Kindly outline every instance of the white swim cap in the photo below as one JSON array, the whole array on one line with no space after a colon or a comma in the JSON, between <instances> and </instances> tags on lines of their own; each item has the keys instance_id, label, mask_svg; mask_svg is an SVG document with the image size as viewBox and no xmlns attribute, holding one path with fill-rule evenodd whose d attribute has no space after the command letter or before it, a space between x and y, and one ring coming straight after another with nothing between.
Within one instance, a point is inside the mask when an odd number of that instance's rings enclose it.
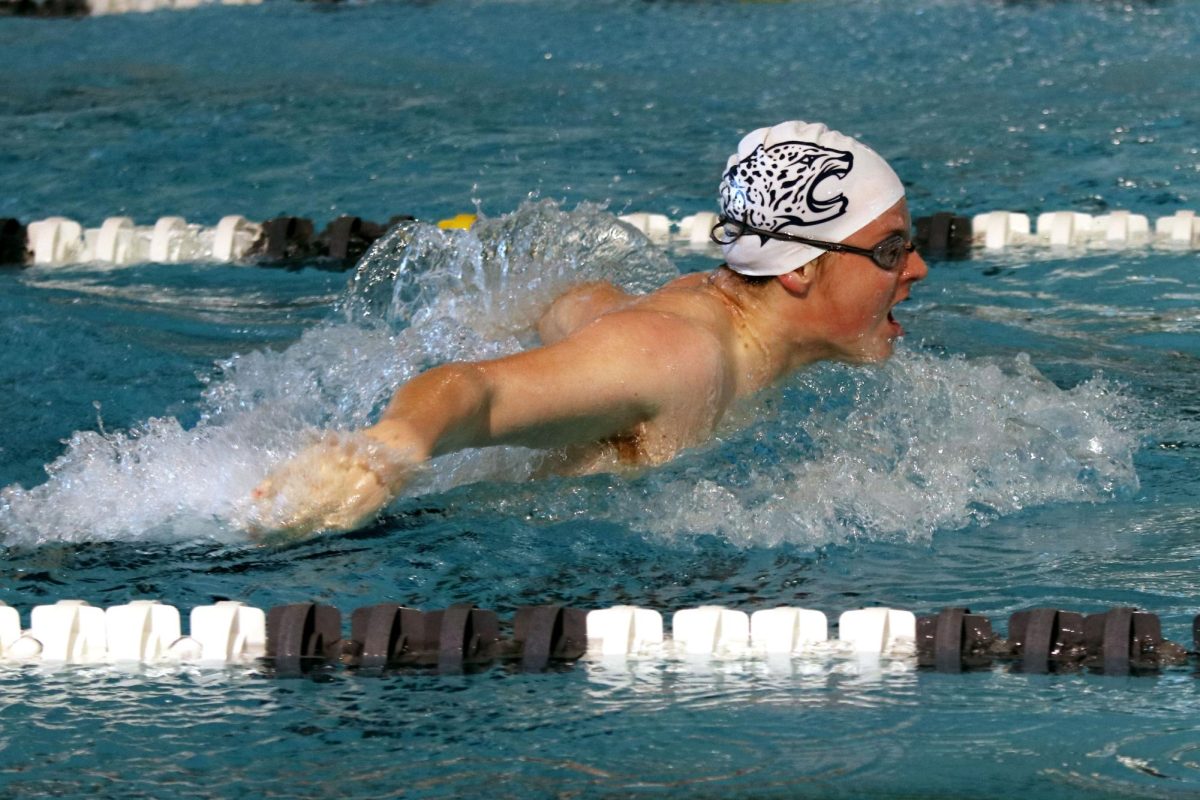
<instances>
[{"instance_id":1,"label":"white swim cap","mask_svg":"<svg viewBox=\"0 0 1200 800\"><path fill-rule=\"evenodd\" d=\"M721 218L772 232L838 243L855 233L904 197L904 188L896 174L878 153L851 137L829 130L824 124L791 121L751 132L741 140L737 153L730 157L720 185ZM736 272L752 276L783 275L815 259L825 251L811 246L746 233L723 245L727 265ZM729 224L727 234L736 236L739 227Z\"/></svg>"}]
</instances>

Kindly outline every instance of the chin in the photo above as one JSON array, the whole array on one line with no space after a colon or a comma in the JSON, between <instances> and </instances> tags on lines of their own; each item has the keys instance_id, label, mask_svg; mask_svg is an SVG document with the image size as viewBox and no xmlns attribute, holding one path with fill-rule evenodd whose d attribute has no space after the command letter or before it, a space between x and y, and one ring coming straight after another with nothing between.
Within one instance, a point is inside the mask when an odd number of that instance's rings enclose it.
<instances>
[{"instance_id":1,"label":"chin","mask_svg":"<svg viewBox=\"0 0 1200 800\"><path fill-rule=\"evenodd\" d=\"M889 320L887 327L879 326L867 333L841 343L829 357L840 362L855 364L867 364L883 362L893 355L897 341L904 335L903 329Z\"/></svg>"},{"instance_id":2,"label":"chin","mask_svg":"<svg viewBox=\"0 0 1200 800\"><path fill-rule=\"evenodd\" d=\"M896 338L887 338L880 341L869 344L853 355L849 360L855 363L861 363L865 364L878 363L888 360L894 353Z\"/></svg>"},{"instance_id":3,"label":"chin","mask_svg":"<svg viewBox=\"0 0 1200 800\"><path fill-rule=\"evenodd\" d=\"M874 348L865 348L851 352L847 352L836 358L840 362L852 364L872 364L886 361L893 355L894 347L890 341L885 344Z\"/></svg>"},{"instance_id":4,"label":"chin","mask_svg":"<svg viewBox=\"0 0 1200 800\"><path fill-rule=\"evenodd\" d=\"M864 363L880 363L889 360L894 352L894 348L891 345L864 358Z\"/></svg>"}]
</instances>

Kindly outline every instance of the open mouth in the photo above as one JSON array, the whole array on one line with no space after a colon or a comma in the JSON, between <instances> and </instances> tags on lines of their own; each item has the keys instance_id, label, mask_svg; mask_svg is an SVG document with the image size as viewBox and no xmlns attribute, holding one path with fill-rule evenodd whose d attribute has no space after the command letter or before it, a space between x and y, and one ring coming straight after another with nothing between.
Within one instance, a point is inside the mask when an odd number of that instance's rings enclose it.
<instances>
[{"instance_id":1,"label":"open mouth","mask_svg":"<svg viewBox=\"0 0 1200 800\"><path fill-rule=\"evenodd\" d=\"M893 324L899 325L895 317L895 310L900 304L908 302L910 298L905 296L897 300L895 300L889 308L887 315L887 321Z\"/></svg>"}]
</instances>

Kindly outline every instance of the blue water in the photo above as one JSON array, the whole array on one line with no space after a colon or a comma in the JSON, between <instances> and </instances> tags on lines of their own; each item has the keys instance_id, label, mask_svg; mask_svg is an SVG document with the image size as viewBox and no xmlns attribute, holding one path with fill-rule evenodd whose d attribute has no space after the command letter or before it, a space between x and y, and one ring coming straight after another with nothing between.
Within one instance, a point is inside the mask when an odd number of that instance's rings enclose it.
<instances>
[{"instance_id":1,"label":"blue water","mask_svg":"<svg viewBox=\"0 0 1200 800\"><path fill-rule=\"evenodd\" d=\"M1167 637L1190 644L1200 532L1200 258L1193 250L1019 251L938 264L899 315L911 337L894 360L881 368L816 367L767 393L709 444L645 474L528 482L536 453L474 453L438 461L374 528L280 547L259 547L237 525L239 503L260 475L315 428L358 426L375 414L395 383L427 364L526 347L538 307L572 281L604 274L634 287L714 263L706 254L659 249L616 223L612 213L643 209L679 216L713 208L718 172L743 131L791 117L822 119L875 145L907 182L914 213L1125 209L1155 217L1200 206L1199 7L1192 4L577 3L367 4L333 8L280 3L68 21L0 19L0 217L71 216L90 226L121 213L147 224L167 213L212 225L223 214L387 217L407 212L429 221L479 207L489 220L469 235L416 226L384 242L353 274L198 264L24 269L0 274L0 600L21 609L71 596L104 606L154 596L186 609L230 596L262 607L315 598L344 611L386 600L431 608L469 600L507 615L520 604L563 601L589 609L628 601L668 611L714 601L751 611L785 602L837 613L875 603L926 613L961 603L1003 625L1013 610L1047 605L1088 612L1128 603L1161 615ZM319 681L269 680L253 669L0 668L0 796L242 797L397 796L1003 797L1194 796L1199 793L1196 682L1189 668L1141 678L987 672L957 676L838 663L686 665L656 661L619 668L587 662L563 673L362 678L342 669Z\"/></svg>"}]
</instances>

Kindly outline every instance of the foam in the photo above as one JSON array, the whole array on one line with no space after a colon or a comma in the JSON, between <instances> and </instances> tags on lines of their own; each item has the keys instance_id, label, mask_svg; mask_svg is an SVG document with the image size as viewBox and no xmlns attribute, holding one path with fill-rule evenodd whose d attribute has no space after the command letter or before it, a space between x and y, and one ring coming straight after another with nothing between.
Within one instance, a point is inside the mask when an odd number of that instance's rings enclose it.
<instances>
[{"instance_id":1,"label":"foam","mask_svg":"<svg viewBox=\"0 0 1200 800\"><path fill-rule=\"evenodd\" d=\"M661 506L675 511L655 520L654 530L665 535L679 530L712 531L744 544L770 545L785 541L819 544L860 536L920 540L940 529L955 529L1053 502L1101 502L1138 489L1132 458L1139 445L1137 405L1108 380L1096 377L1066 391L1042 377L1024 355L1009 361L950 359L902 349L882 368L826 367L801 375L789 389L793 401L784 404L771 446L775 461L765 456L744 479L667 482L662 491L676 495ZM745 448L770 430L732 436L730 446ZM803 396L817 399L813 413L804 414Z\"/></svg>"},{"instance_id":2,"label":"foam","mask_svg":"<svg viewBox=\"0 0 1200 800\"><path fill-rule=\"evenodd\" d=\"M917 539L1049 502L1100 502L1138 487L1133 465L1142 413L1117 385L1099 376L1065 391L1043 378L1025 356L1004 361L948 358L901 348L894 359L880 367L823 366L806 371L735 415L714 443L687 453L666 466L637 474L499 484L529 478L539 454L511 447L439 457L407 491L407 497L485 481L455 495L455 502L481 512L549 523L582 518L615 522L662 538L713 532L740 544L768 546L786 541L819 544L860 536ZM544 308L567 287L588 280L610 279L632 291L644 291L678 274L671 262L636 231L595 207L568 212L542 201L460 232L411 223L391 232L367 253L331 316L282 352L258 351L223 360L203 394L198 424L186 430L175 417L154 418L124 432L78 431L48 469L47 483L28 489L13 485L0 491L0 543L29 545L50 541L246 539L238 524L248 493L274 464L294 453L322 428L356 429L373 419L398 383L435 362L493 357L516 351L536 340L531 329Z\"/></svg>"}]
</instances>

